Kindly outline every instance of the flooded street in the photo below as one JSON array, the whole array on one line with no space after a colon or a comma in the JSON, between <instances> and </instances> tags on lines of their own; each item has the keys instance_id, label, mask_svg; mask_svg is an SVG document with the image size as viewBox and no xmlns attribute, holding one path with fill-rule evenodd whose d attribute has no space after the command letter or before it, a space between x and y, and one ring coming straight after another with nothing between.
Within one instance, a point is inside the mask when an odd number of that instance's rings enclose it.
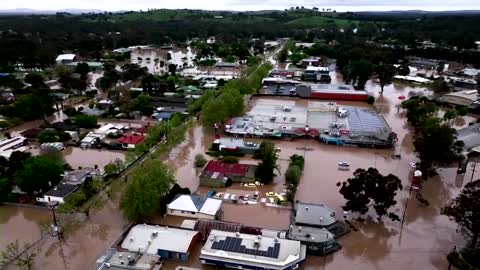
<instances>
[{"instance_id":1,"label":"flooded street","mask_svg":"<svg viewBox=\"0 0 480 270\"><path fill-rule=\"evenodd\" d=\"M398 136L397 149L402 159L392 159L393 149L382 150L324 145L315 140L273 141L281 150L278 161L280 172L271 185L248 188L235 184L231 187L218 189L218 191L242 195L258 191L262 198L268 191L280 192L284 191L284 175L290 155L297 154L305 156L305 169L296 196L298 201L325 204L335 211L337 217L342 221L344 200L338 191L337 183L350 177L356 168L376 167L383 174L391 173L402 179L403 189L397 196L394 211L401 217L406 209L404 225L384 219L383 224L369 218L364 222L352 222L357 229L339 240L343 249L325 258L309 257L301 269L315 270L320 269L381 269L402 270L407 268L427 270L432 269L447 269L446 255L454 245L463 246L463 237L456 231L457 225L440 214L440 209L460 192L463 186L470 180L471 172L457 176L456 167L437 169L439 175L425 182L422 192L423 197L430 202L430 206L424 206L413 197L409 199L410 177L412 170L409 163L417 160L414 152L412 136L406 124L403 111L397 108L401 101L398 97L413 91L431 94L426 89L394 84L385 87L384 94L379 96L379 86L369 81L366 89L377 98L375 107ZM121 233L127 224L118 208L118 198L114 198L103 208L81 222L77 229L68 234L66 243L60 247L55 238L48 238L41 246L40 256L36 258L36 269L88 269L102 253ZM178 184L200 194L206 194L209 188L199 188L198 170L193 165L196 154L205 153L213 139L213 131L196 125L187 133L185 142L177 146L163 159L175 172ZM252 205L223 203L223 220L253 226L282 230L288 229L291 211L287 209L268 207L262 202ZM0 206L0 216L2 237L0 246L16 238L28 241L40 235L39 224L49 223L50 217L49 211L30 214L34 209L19 209ZM152 221L178 227L183 220L175 217L159 218ZM460 128L477 119L473 115L451 122L455 128ZM181 265L201 267L197 256L200 250L199 245L188 261ZM99 153L87 152L75 154L81 157L77 162L86 164L94 154L96 163ZM351 164L350 171L338 171L338 162L345 160ZM364 103L338 102L347 105L368 106ZM168 262L164 269L173 269L178 263ZM241 162L256 163L249 156ZM300 104L306 104L308 100L295 100ZM259 138L247 141L260 142ZM104 159L117 157L113 154ZM478 171L475 179L480 178Z\"/></svg>"}]
</instances>

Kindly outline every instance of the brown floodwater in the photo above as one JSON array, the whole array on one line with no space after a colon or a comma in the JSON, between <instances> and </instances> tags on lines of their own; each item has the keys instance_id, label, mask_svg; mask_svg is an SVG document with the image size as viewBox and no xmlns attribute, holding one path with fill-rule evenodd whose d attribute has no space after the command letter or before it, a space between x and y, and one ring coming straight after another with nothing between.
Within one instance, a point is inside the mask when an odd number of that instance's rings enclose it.
<instances>
[{"instance_id":1,"label":"brown floodwater","mask_svg":"<svg viewBox=\"0 0 480 270\"><path fill-rule=\"evenodd\" d=\"M325 258L309 257L301 269L404 269L409 267L413 269L447 269L448 264L445 257L454 245L462 246L464 241L455 224L440 214L440 209L460 192L463 186L470 181L471 174L470 170L464 175L457 175L455 167L438 169L439 175L425 182L422 192L423 197L430 202L430 206L424 206L413 197L409 199L409 176L412 171L409 163L417 161L412 143L412 136L405 122L404 112L398 108L400 95L408 96L409 92L421 92L427 95L432 94L422 87L413 87L395 83L385 87L384 95L379 95L379 86L371 81L367 85L367 90L376 96L376 108L385 118L399 139L396 146L402 157L398 160L391 157L394 150L382 150L340 147L324 145L316 141L274 141L281 150L279 157L280 174L276 177L273 184L249 189L236 184L231 187L218 190L241 195L258 190L261 195L268 191L282 192L284 188L284 173L288 165L288 158L293 154L305 155L305 170L296 195L296 200L307 202L326 204L336 212L338 219L343 219L342 205L346 202L339 193L336 183L350 177L356 168L376 167L383 174L391 173L397 175L405 188L396 195L397 204L392 210L402 217L408 200L404 224L385 220L381 223L371 219L361 222L352 222L359 231L354 231L338 240L344 246L341 250ZM107 247L119 236L126 223L118 209L118 205L115 200L91 216L90 220L83 221L77 230L67 237L67 243L60 248L55 239L49 239L42 247L42 255L36 259L37 269L88 269L102 252ZM196 126L187 136L187 140L165 158L166 162L176 170L176 176L180 185L197 191L202 195L209 191L205 188L198 189L198 172L193 166L193 161L196 154L205 152L213 139L212 131ZM290 215L290 210L267 207L261 203L254 205L245 205L224 203L224 220L273 229L287 229ZM17 231L17 227L22 228L25 218L14 218L19 214L4 214L5 209L2 205L0 209L0 217L7 216L2 228L9 226L18 236L27 237L25 231ZM154 222L178 226L182 223L182 218L168 217L155 219ZM198 258L200 246L197 246L189 261L181 264L201 268ZM475 120L475 116L469 116L451 122L453 127L460 128ZM351 165L351 171L338 171L337 163L346 159ZM180 263L168 262L164 269L172 269ZM364 103L342 102L342 104L366 106ZM36 225L41 217L34 217L29 221ZM299 100L296 104L306 104L307 100ZM250 158L246 158L245 162L255 162ZM478 171L473 179L480 178ZM62 260L61 249L66 259ZM48 221L48 211L44 215ZM306 144L310 150L304 150Z\"/></svg>"},{"instance_id":2,"label":"brown floodwater","mask_svg":"<svg viewBox=\"0 0 480 270\"><path fill-rule=\"evenodd\" d=\"M306 202L327 204L342 220L344 200L338 191L337 182L348 179L356 168L376 167L383 174L391 173L401 178L404 189L396 195L397 204L392 210L400 216L405 215L404 224L387 220L380 222L369 218L364 222L353 221L357 230L340 239L343 249L325 258L309 257L301 269L386 269L404 269L411 266L415 269L447 269L446 254L456 245L461 247L464 243L462 236L458 233L456 224L440 214L440 209L459 193L464 184L471 178L471 172L457 176L455 167L438 169L439 175L428 180L424 185L421 195L431 203L428 207L421 204L413 197L409 198L410 178L412 171L409 163L417 161L414 151L412 135L406 123L404 113L399 107L401 101L398 97L402 95L407 96L412 92L428 95L433 94L426 88L408 86L396 83L385 87L383 95L379 95L380 89L376 83L369 82L366 89L376 97L375 109L383 115L399 139L396 147L401 154L402 159L392 159L393 150L367 149L351 147L339 147L320 144L316 141L303 140L289 141L274 141L281 150L279 157L280 173L272 185L257 187L261 194L266 191L282 192L284 183L283 174L288 164L288 158L294 154L304 155L306 160L304 173L296 195L296 200ZM243 205L225 203L223 220L274 229L284 229L288 224L290 210L278 209L267 207L260 203L253 205ZM470 115L463 118L452 121L452 127L461 128L476 120L475 116ZM222 192L241 194L250 192L238 185L225 189L218 189ZM338 161L347 160L351 165L351 171L338 171ZM182 265L199 266L199 261L192 257L189 262ZM363 103L349 102L338 102L345 105L368 106ZM295 100L296 105L306 105L308 100ZM200 188L199 193L205 194L209 189ZM252 102L262 102L261 98L254 98ZM285 98L274 98L281 103ZM340 76L333 77L341 81ZM167 268L175 264L169 263ZM408 198L408 206L405 211Z\"/></svg>"},{"instance_id":3,"label":"brown floodwater","mask_svg":"<svg viewBox=\"0 0 480 270\"><path fill-rule=\"evenodd\" d=\"M82 214L76 214L58 218L60 226L64 224L61 220L77 220L70 226L66 227L65 232L65 239L60 243L57 238L42 232L40 228L47 226L52 223L51 211L27 208L21 208L6 206L0 206L0 230L1 234L0 243L0 251L9 243L16 240L23 242L33 243L44 235L46 235L34 248L36 255L34 262L34 269L61 269L78 270L91 269L100 255L118 238L128 225L122 214L118 209L118 200L115 199L108 202L101 210L93 212L88 219ZM8 270L12 270L17 269L13 266L9 266Z\"/></svg>"},{"instance_id":4,"label":"brown floodwater","mask_svg":"<svg viewBox=\"0 0 480 270\"><path fill-rule=\"evenodd\" d=\"M52 218L49 210L29 208L19 208L11 206L6 206L2 205L0 208L0 251L4 249L8 244L17 240L23 245L23 243L33 243L41 238L46 233L45 226L51 223Z\"/></svg>"}]
</instances>

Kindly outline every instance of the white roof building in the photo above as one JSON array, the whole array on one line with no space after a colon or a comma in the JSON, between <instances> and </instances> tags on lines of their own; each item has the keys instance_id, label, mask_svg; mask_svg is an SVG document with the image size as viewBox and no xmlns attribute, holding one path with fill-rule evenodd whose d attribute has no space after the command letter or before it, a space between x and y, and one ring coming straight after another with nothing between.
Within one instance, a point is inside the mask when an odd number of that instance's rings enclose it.
<instances>
[{"instance_id":1,"label":"white roof building","mask_svg":"<svg viewBox=\"0 0 480 270\"><path fill-rule=\"evenodd\" d=\"M220 200L194 195L179 195L169 204L167 206L167 214L172 215L188 217L196 218L209 219L215 219L221 208L222 201Z\"/></svg>"},{"instance_id":2,"label":"white roof building","mask_svg":"<svg viewBox=\"0 0 480 270\"><path fill-rule=\"evenodd\" d=\"M62 55L58 55L56 59L56 62L61 64L62 63L70 63L74 61L76 57L76 55L74 54L60 54Z\"/></svg>"},{"instance_id":3,"label":"white roof building","mask_svg":"<svg viewBox=\"0 0 480 270\"><path fill-rule=\"evenodd\" d=\"M10 139L7 139L0 141L0 155L6 158L7 159L9 159L11 155L14 151L27 152L29 151L29 148L27 144L28 142L26 138L21 136L17 136Z\"/></svg>"},{"instance_id":4,"label":"white roof building","mask_svg":"<svg viewBox=\"0 0 480 270\"><path fill-rule=\"evenodd\" d=\"M134 252L138 251L144 253L157 255L163 251L173 252L186 254L190 249L191 244L199 233L196 231L166 227L162 226L141 224L133 226L121 244L121 248Z\"/></svg>"},{"instance_id":5,"label":"white roof building","mask_svg":"<svg viewBox=\"0 0 480 270\"><path fill-rule=\"evenodd\" d=\"M304 262L306 255L306 246L299 241L275 238L271 237L212 230L201 252L200 258L204 264L212 264L220 266L228 266L229 268L248 269L273 269L277 270L290 269L296 269L303 260Z\"/></svg>"},{"instance_id":6,"label":"white roof building","mask_svg":"<svg viewBox=\"0 0 480 270\"><path fill-rule=\"evenodd\" d=\"M446 94L439 99L442 101L450 104L462 106L466 106L470 108L474 108L480 105L478 101L479 97L477 90L464 90L462 91L454 92Z\"/></svg>"}]
</instances>

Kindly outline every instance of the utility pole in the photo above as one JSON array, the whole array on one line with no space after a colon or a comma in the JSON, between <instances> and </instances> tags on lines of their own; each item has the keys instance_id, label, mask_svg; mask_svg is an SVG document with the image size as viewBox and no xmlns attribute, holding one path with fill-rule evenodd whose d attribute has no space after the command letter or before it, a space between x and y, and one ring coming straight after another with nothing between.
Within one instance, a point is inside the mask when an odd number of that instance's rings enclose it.
<instances>
[{"instance_id":1,"label":"utility pole","mask_svg":"<svg viewBox=\"0 0 480 270\"><path fill-rule=\"evenodd\" d=\"M472 173L470 183L473 181L474 175L476 171L476 164L478 163L474 162L472 166L472 170L471 168Z\"/></svg>"},{"instance_id":2,"label":"utility pole","mask_svg":"<svg viewBox=\"0 0 480 270\"><path fill-rule=\"evenodd\" d=\"M57 236L59 241L63 238L63 234L62 234L61 230L58 225L56 216L55 212L55 208L58 204L58 202L54 201L55 202L50 202L48 206L52 211L53 220L53 224L52 227L55 234L54 237Z\"/></svg>"}]
</instances>

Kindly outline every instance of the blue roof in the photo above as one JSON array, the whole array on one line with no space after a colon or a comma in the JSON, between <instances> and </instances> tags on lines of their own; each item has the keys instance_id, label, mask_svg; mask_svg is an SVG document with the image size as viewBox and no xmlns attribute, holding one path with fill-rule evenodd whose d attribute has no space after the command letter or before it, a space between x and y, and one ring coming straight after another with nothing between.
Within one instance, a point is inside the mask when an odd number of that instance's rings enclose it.
<instances>
[{"instance_id":1,"label":"blue roof","mask_svg":"<svg viewBox=\"0 0 480 270\"><path fill-rule=\"evenodd\" d=\"M151 116L154 118L159 119L157 120L164 119L170 119L172 115L172 113L168 112L161 112L159 113L155 113Z\"/></svg>"},{"instance_id":2,"label":"blue roof","mask_svg":"<svg viewBox=\"0 0 480 270\"><path fill-rule=\"evenodd\" d=\"M6 77L10 76L10 73L0 73L0 77Z\"/></svg>"}]
</instances>

